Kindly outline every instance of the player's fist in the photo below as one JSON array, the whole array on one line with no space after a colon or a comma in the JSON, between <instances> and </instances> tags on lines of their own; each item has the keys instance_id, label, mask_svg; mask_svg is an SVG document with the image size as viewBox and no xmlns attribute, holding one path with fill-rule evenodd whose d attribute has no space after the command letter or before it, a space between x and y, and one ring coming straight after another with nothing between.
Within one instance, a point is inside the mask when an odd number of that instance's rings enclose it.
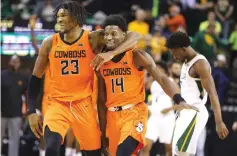
<instances>
[{"instance_id":1,"label":"player's fist","mask_svg":"<svg viewBox=\"0 0 237 156\"><path fill-rule=\"evenodd\" d=\"M102 65L106 62L110 61L114 56L113 52L108 52L104 53L101 53L96 55L92 61L91 63L91 67L94 68L92 69L98 71Z\"/></svg>"},{"instance_id":2,"label":"player's fist","mask_svg":"<svg viewBox=\"0 0 237 156\"><path fill-rule=\"evenodd\" d=\"M109 142L108 138L103 136L101 138L101 142L102 146L101 144L102 148L102 152L104 156L110 156L109 149L108 151Z\"/></svg>"},{"instance_id":3,"label":"player's fist","mask_svg":"<svg viewBox=\"0 0 237 156\"><path fill-rule=\"evenodd\" d=\"M31 29L35 29L36 21L36 19L30 19L29 21L29 25Z\"/></svg>"},{"instance_id":4,"label":"player's fist","mask_svg":"<svg viewBox=\"0 0 237 156\"><path fill-rule=\"evenodd\" d=\"M221 122L217 124L216 125L216 130L220 139L225 139L228 135L229 132L225 124L223 123L225 122Z\"/></svg>"},{"instance_id":5,"label":"player's fist","mask_svg":"<svg viewBox=\"0 0 237 156\"><path fill-rule=\"evenodd\" d=\"M41 116L36 113L33 113L28 116L30 127L32 131L38 139L39 138L42 136L42 132L43 122Z\"/></svg>"}]
</instances>

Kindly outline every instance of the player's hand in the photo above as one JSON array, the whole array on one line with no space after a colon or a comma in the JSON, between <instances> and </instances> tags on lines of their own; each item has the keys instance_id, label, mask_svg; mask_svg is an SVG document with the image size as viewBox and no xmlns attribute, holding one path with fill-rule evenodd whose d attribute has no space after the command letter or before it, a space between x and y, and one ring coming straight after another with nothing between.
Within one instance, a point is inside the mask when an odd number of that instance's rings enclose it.
<instances>
[{"instance_id":1,"label":"player's hand","mask_svg":"<svg viewBox=\"0 0 237 156\"><path fill-rule=\"evenodd\" d=\"M179 113L181 110L186 109L191 109L196 111L199 112L198 108L195 107L187 104L184 102L180 102L180 104L176 105L178 104L173 105L172 107L166 108L161 111L162 114L166 114L171 111L177 111Z\"/></svg>"},{"instance_id":2,"label":"player's hand","mask_svg":"<svg viewBox=\"0 0 237 156\"><path fill-rule=\"evenodd\" d=\"M228 135L229 132L225 124L223 123L225 122L221 122L221 123L216 124L216 130L220 139L225 139Z\"/></svg>"},{"instance_id":3,"label":"player's hand","mask_svg":"<svg viewBox=\"0 0 237 156\"><path fill-rule=\"evenodd\" d=\"M35 19L30 19L29 21L29 25L31 29L35 29L36 21Z\"/></svg>"},{"instance_id":4,"label":"player's hand","mask_svg":"<svg viewBox=\"0 0 237 156\"><path fill-rule=\"evenodd\" d=\"M111 154L109 152L108 147L109 145L109 141L107 137L102 136L101 139L102 152L104 156L110 156Z\"/></svg>"},{"instance_id":5,"label":"player's hand","mask_svg":"<svg viewBox=\"0 0 237 156\"><path fill-rule=\"evenodd\" d=\"M28 116L29 120L30 127L32 131L35 135L38 139L39 138L42 136L42 132L43 122L41 116L36 113L33 113Z\"/></svg>"},{"instance_id":6,"label":"player's hand","mask_svg":"<svg viewBox=\"0 0 237 156\"><path fill-rule=\"evenodd\" d=\"M199 112L199 109L194 106L192 106L185 103L187 102L181 102L177 105L174 105L174 109L178 112L182 111L184 109L189 109L194 110L198 112Z\"/></svg>"},{"instance_id":7,"label":"player's hand","mask_svg":"<svg viewBox=\"0 0 237 156\"><path fill-rule=\"evenodd\" d=\"M232 127L233 131L237 131L237 121L233 123Z\"/></svg>"},{"instance_id":8,"label":"player's hand","mask_svg":"<svg viewBox=\"0 0 237 156\"><path fill-rule=\"evenodd\" d=\"M92 61L90 65L92 66L93 70L98 71L102 65L106 62L110 61L114 56L115 55L111 52L107 52L105 53L101 53L96 55Z\"/></svg>"}]
</instances>

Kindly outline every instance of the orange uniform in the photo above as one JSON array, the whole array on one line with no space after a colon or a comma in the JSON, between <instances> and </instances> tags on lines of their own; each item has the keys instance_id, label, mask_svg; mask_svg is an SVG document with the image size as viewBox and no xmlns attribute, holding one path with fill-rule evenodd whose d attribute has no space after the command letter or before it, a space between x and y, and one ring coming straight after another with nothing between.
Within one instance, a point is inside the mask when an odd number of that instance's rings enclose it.
<instances>
[{"instance_id":1,"label":"orange uniform","mask_svg":"<svg viewBox=\"0 0 237 156\"><path fill-rule=\"evenodd\" d=\"M120 61L116 63L111 61L105 64L101 67L100 71L105 81L107 97L106 106L108 108L107 117L107 128L106 132L109 139L109 149L112 156L116 155L117 146L125 140L130 135L140 143L136 150L142 148L145 144L145 140L144 136L146 132L146 126L148 115L148 110L146 105L144 102L145 98L144 79L144 71L139 71L133 63L133 54L132 50L126 52L124 56ZM119 111L110 111L110 108L117 108L117 106L127 106L132 104L132 107Z\"/></svg>"},{"instance_id":2,"label":"orange uniform","mask_svg":"<svg viewBox=\"0 0 237 156\"><path fill-rule=\"evenodd\" d=\"M43 102L47 102L47 110L44 119L44 130L47 125L51 131L59 133L63 139L70 126L74 134L80 144L81 150L93 150L101 148L100 141L100 132L99 127L96 120L96 113L93 107L92 102L92 97L93 81L94 73L91 67L90 68L90 63L94 56L94 54L90 46L88 38L89 32L83 30L79 38L75 42L70 44L63 40L63 36L59 34L54 34L53 39L52 46L51 50L49 54L49 69L46 71L48 75L48 81L49 85L47 87L47 99Z\"/></svg>"},{"instance_id":3,"label":"orange uniform","mask_svg":"<svg viewBox=\"0 0 237 156\"><path fill-rule=\"evenodd\" d=\"M44 77L43 93L42 106L42 115L44 116L47 109L48 102L47 97L48 99L48 94L50 86L50 85L49 81L50 83L49 70L48 72L49 68L47 67Z\"/></svg>"}]
</instances>

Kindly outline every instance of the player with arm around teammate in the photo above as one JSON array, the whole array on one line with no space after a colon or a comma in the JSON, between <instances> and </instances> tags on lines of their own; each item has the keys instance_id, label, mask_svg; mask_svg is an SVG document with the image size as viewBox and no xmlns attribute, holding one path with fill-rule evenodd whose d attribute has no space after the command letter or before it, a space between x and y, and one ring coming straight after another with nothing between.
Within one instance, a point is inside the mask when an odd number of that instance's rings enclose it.
<instances>
[{"instance_id":1,"label":"player with arm around teammate","mask_svg":"<svg viewBox=\"0 0 237 156\"><path fill-rule=\"evenodd\" d=\"M71 127L73 132L81 146L81 149L84 154L91 156L101 155L101 139L100 141L101 134L96 121L96 113L92 106L92 102L91 98L92 92L93 73L93 68L98 69L101 64L109 60L118 54L123 52L128 49L132 48L140 36L132 33L126 38L126 42L113 51L111 51L107 54L98 54L100 50L103 46L103 31L90 32L81 29L86 17L86 11L78 1L66 1L57 7L55 11L57 19L57 22L60 26L60 33L57 33L44 39L40 48L38 57L36 61L32 76L30 76L28 94L28 115L31 128L33 132L38 138L43 135L46 141L46 156L59 156L60 145L64 140L67 130ZM41 118L35 111L35 105L39 92L41 79L46 69L49 75L49 81L50 85L48 89L47 98L48 104L43 123Z\"/></svg>"},{"instance_id":2,"label":"player with arm around teammate","mask_svg":"<svg viewBox=\"0 0 237 156\"><path fill-rule=\"evenodd\" d=\"M148 110L146 105L144 102L145 98L144 85L144 73L146 69L162 87L169 96L173 98L176 103L180 104L180 108L185 108L185 103L179 93L179 88L171 82L167 76L159 71L150 55L144 51L134 48L123 53L115 57L110 61L101 66L100 71L96 73L98 78L98 104L97 102L100 123L102 134L104 138L109 137L109 151L112 156L129 156L133 153L137 153L145 144L145 140L144 136L146 132L146 124L148 116ZM127 25L123 17L119 15L109 15L104 24L106 48L104 52L115 49L115 48L123 43L126 37ZM104 139L105 147L106 145L106 139Z\"/></svg>"}]
</instances>

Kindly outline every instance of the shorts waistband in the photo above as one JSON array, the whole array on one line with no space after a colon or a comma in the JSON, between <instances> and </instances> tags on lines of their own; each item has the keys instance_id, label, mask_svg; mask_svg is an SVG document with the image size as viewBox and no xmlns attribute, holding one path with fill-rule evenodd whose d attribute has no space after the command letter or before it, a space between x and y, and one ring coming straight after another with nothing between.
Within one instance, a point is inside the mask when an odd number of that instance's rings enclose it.
<instances>
[{"instance_id":1,"label":"shorts waistband","mask_svg":"<svg viewBox=\"0 0 237 156\"><path fill-rule=\"evenodd\" d=\"M108 110L111 111L116 112L117 111L121 111L132 107L136 105L134 104L127 104L129 105L121 106L109 107Z\"/></svg>"},{"instance_id":2,"label":"shorts waistband","mask_svg":"<svg viewBox=\"0 0 237 156\"><path fill-rule=\"evenodd\" d=\"M53 100L57 101L61 103L68 104L74 103L78 103L86 100L89 100L93 97L89 96L82 99L76 100L69 100L65 101L61 98L52 97L48 97L49 100Z\"/></svg>"}]
</instances>

